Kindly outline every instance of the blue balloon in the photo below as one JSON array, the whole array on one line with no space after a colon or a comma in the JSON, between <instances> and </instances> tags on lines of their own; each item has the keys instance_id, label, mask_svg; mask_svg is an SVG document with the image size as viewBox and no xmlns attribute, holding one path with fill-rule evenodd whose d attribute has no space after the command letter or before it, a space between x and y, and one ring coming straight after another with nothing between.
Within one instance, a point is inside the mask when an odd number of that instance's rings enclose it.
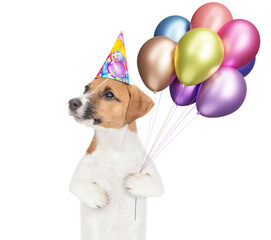
<instances>
[{"instance_id":1,"label":"blue balloon","mask_svg":"<svg viewBox=\"0 0 271 240\"><path fill-rule=\"evenodd\" d=\"M175 15L174 16L170 16L162 20L158 25L155 31L154 36L164 36L168 37L174 41L178 43L181 38L186 32L190 30L190 22L185 18L181 16Z\"/></svg>"},{"instance_id":2,"label":"blue balloon","mask_svg":"<svg viewBox=\"0 0 271 240\"><path fill-rule=\"evenodd\" d=\"M255 64L256 58L256 56L253 60L244 66L240 68L237 69L244 77L248 75L250 73L254 66Z\"/></svg>"}]
</instances>

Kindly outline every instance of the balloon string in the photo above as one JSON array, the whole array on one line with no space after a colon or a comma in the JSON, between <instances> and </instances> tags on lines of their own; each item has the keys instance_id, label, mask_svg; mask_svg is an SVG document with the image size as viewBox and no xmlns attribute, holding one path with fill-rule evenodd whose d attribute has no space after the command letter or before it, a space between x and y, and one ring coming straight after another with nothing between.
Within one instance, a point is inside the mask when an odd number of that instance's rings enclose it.
<instances>
[{"instance_id":1,"label":"balloon string","mask_svg":"<svg viewBox=\"0 0 271 240\"><path fill-rule=\"evenodd\" d=\"M102 81L94 90L87 94L90 96L94 93L95 93L97 89L109 80L110 79L105 79L107 80Z\"/></svg>"},{"instance_id":2,"label":"balloon string","mask_svg":"<svg viewBox=\"0 0 271 240\"><path fill-rule=\"evenodd\" d=\"M145 146L146 152L147 150L151 136L152 136L153 129L157 118L157 116L159 109L160 104L162 95L162 91L160 94L160 95L156 111L153 124L152 125L152 126L149 139L148 140L147 145Z\"/></svg>"},{"instance_id":3,"label":"balloon string","mask_svg":"<svg viewBox=\"0 0 271 240\"><path fill-rule=\"evenodd\" d=\"M175 127L178 122L182 117L187 110L188 108L187 106L186 108L182 113L178 119L171 128L166 135L162 140L152 155L152 156L150 156L151 159L153 155L155 155L155 154L160 148L168 138L169 138L176 128L177 127ZM180 124L184 119L185 119L187 115L181 120Z\"/></svg>"},{"instance_id":4,"label":"balloon string","mask_svg":"<svg viewBox=\"0 0 271 240\"><path fill-rule=\"evenodd\" d=\"M164 138L164 142L162 143L160 143L160 144L153 154L152 155L151 157L150 155L149 161L148 160L147 164L145 164L144 169L147 167L145 167L148 163L149 166L148 162L153 158L154 155L155 157L156 152L159 151L159 150L163 145L166 141L172 134L177 128L186 118L191 112L194 108L196 106L194 105L190 110L184 117L171 132L168 136Z\"/></svg>"},{"instance_id":5,"label":"balloon string","mask_svg":"<svg viewBox=\"0 0 271 240\"><path fill-rule=\"evenodd\" d=\"M149 137L151 125L154 113L154 109L153 107L151 117L149 123L147 134L145 144L145 150L146 148L147 147L150 136ZM156 102L156 92L154 92L155 96L154 94L154 100L153 101L155 105Z\"/></svg>"},{"instance_id":6,"label":"balloon string","mask_svg":"<svg viewBox=\"0 0 271 240\"><path fill-rule=\"evenodd\" d=\"M159 140L161 135L162 135L163 131L165 130L167 125L174 114L176 110L178 105L174 103L173 103L172 107L169 112L159 132L153 144L151 149L148 154L148 155L145 160L144 163L141 168L140 173L142 172L142 169L147 162L151 153L152 153L153 149L156 145ZM179 94L179 95L176 102L178 101L181 95L182 91ZM172 113L173 108L174 110ZM175 105L175 110L174 108Z\"/></svg>"},{"instance_id":7,"label":"balloon string","mask_svg":"<svg viewBox=\"0 0 271 240\"><path fill-rule=\"evenodd\" d=\"M165 141L167 141L167 140L173 133L181 123L182 122L183 122L188 115L193 109L196 106L193 106L186 116L179 122L179 121L190 106L189 105L193 103L196 97L191 101L191 102L185 109L180 116L173 125L166 135L162 140L158 146L155 151L150 157L151 159L153 155L154 156L157 151L161 148ZM178 124L176 127L177 122Z\"/></svg>"},{"instance_id":8,"label":"balloon string","mask_svg":"<svg viewBox=\"0 0 271 240\"><path fill-rule=\"evenodd\" d=\"M165 125L168 120L168 119L170 116L171 112L172 112L175 105L175 103L173 103L173 105L170 110L160 130L150 150L148 154L143 163L143 167L146 162L150 154L155 146L156 143L161 134L163 129ZM139 172L141 173L141 169Z\"/></svg>"},{"instance_id":9,"label":"balloon string","mask_svg":"<svg viewBox=\"0 0 271 240\"><path fill-rule=\"evenodd\" d=\"M161 100L162 94L162 93L161 91L158 103L156 109L156 111L153 123L152 122L152 120L154 112L154 108L153 107L151 118L149 124L147 136L145 144L145 149L147 153L148 144L149 146L149 141L151 137L154 126L156 121L157 115L159 108ZM134 217L134 221L136 221L137 207L137 197L135 197L135 204ZM156 99L157 93L155 90L154 103L156 103ZM150 132L150 126L152 125L151 130ZM143 161L143 159L141 164L142 166Z\"/></svg>"},{"instance_id":10,"label":"balloon string","mask_svg":"<svg viewBox=\"0 0 271 240\"><path fill-rule=\"evenodd\" d=\"M144 166L148 160L150 155L151 154L159 139L166 127L168 123L174 114L176 110L178 105L174 102L173 103L173 104L163 124L153 144L146 158L145 159L143 164L139 172L141 173ZM184 88L182 88L181 92L180 92L176 102L178 102L179 99L182 93ZM175 107L175 109L173 108ZM173 110L174 109L174 112Z\"/></svg>"},{"instance_id":11,"label":"balloon string","mask_svg":"<svg viewBox=\"0 0 271 240\"><path fill-rule=\"evenodd\" d=\"M167 121L169 121L174 113L175 112L178 105L177 104L178 101L180 97L184 87L184 84L183 87L177 99L176 103L174 102L160 130L153 145L152 146L150 151L145 159L144 163L143 164L141 163L142 166L139 172L140 174L143 170L143 168L145 164L148 159L148 157L150 154L156 143L163 131L165 126L163 125L167 125ZM155 116L150 135L151 136L157 115L159 108L162 95L162 91L159 98L159 100ZM135 206L134 217L134 221L136 221L137 202L137 197L135 197ZM147 145L145 145L146 152L149 143L150 137L149 137ZM174 107L175 105L175 108L173 113L170 117L170 115ZM169 117L169 120L168 119Z\"/></svg>"},{"instance_id":12,"label":"balloon string","mask_svg":"<svg viewBox=\"0 0 271 240\"><path fill-rule=\"evenodd\" d=\"M181 132L197 118L200 114L199 112L198 112L181 130L167 143L159 153L158 151L158 154L154 157L153 161L168 145L181 133Z\"/></svg>"},{"instance_id":13,"label":"balloon string","mask_svg":"<svg viewBox=\"0 0 271 240\"><path fill-rule=\"evenodd\" d=\"M145 142L145 153L146 151L147 152L147 148L149 143L149 140L151 136L150 131L152 120L154 113L154 109L153 107L151 117L149 123L147 136ZM155 105L156 101L156 91L155 90L154 95L155 93L154 100L153 99ZM143 158L140 167L143 163L144 159ZM159 107L160 102L160 98L159 100L158 107ZM147 154L147 153L146 153L145 154L144 158ZM161 94L160 97L161 99ZM156 119L156 116L155 117ZM155 123L155 120L154 121Z\"/></svg>"},{"instance_id":14,"label":"balloon string","mask_svg":"<svg viewBox=\"0 0 271 240\"><path fill-rule=\"evenodd\" d=\"M177 137L190 123L195 120L200 113L198 111L196 115L196 116L187 123L174 137L160 150L148 163L144 168L143 170L147 167L155 160L158 155L160 155L163 150Z\"/></svg>"},{"instance_id":15,"label":"balloon string","mask_svg":"<svg viewBox=\"0 0 271 240\"><path fill-rule=\"evenodd\" d=\"M137 213L137 199L138 199L136 195L135 200L135 204L134 208L135 206L134 213L134 221L136 221Z\"/></svg>"}]
</instances>

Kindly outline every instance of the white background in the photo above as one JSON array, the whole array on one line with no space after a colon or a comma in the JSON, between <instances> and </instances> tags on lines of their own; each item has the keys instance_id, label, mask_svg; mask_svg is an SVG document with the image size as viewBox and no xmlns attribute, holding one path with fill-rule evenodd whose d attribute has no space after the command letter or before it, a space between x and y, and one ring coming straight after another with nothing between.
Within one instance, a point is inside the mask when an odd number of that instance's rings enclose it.
<instances>
[{"instance_id":1,"label":"white background","mask_svg":"<svg viewBox=\"0 0 271 240\"><path fill-rule=\"evenodd\" d=\"M190 20L194 11L206 1L174 1L170 0L158 1L70 1L66 0L24 1L0 0L0 107L1 114L0 135L1 139L0 164L0 239L6 240L15 239L41 240L54 239L79 239L79 201L69 193L68 186L73 170L91 141L92 130L78 124L68 115L67 104L69 99L82 93L85 84L89 82L95 77L121 30L124 34L131 81L153 97L152 93L141 82L136 65L137 53L144 42L152 36L157 25L163 18L174 14L181 15ZM156 159L156 164L163 179L166 191L163 197L149 200L148 223L148 239L176 239L193 240L204 239L213 240L222 239L241 240L271 240L271 171L270 136L271 132L270 91L270 9L266 0L250 1L222 1L231 11L234 17L247 19L256 25L261 35L262 42L254 70L247 78L248 92L246 100L241 108L235 113L224 118L214 119L199 117ZM139 134L144 142L150 115L138 121ZM166 89L160 109L165 116L172 103ZM162 124L163 120L162 116L157 119L157 125Z\"/></svg>"}]
</instances>

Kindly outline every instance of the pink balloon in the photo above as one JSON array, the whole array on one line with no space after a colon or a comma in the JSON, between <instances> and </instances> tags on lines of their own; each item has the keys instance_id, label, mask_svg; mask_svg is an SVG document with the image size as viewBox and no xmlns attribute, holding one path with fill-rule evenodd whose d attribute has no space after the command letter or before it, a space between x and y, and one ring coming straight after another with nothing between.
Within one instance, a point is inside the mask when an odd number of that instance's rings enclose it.
<instances>
[{"instance_id":1,"label":"pink balloon","mask_svg":"<svg viewBox=\"0 0 271 240\"><path fill-rule=\"evenodd\" d=\"M228 8L222 4L216 2L212 2L203 5L199 8L196 11L193 16L191 20L190 28L192 29L201 27L210 29L216 32L218 32L223 25L233 19L232 15Z\"/></svg>"},{"instance_id":2,"label":"pink balloon","mask_svg":"<svg viewBox=\"0 0 271 240\"><path fill-rule=\"evenodd\" d=\"M219 30L218 34L222 40L224 47L224 58L221 66L233 67L234 68L239 68L249 63L256 55L259 49L260 45L260 37L259 33L257 29L253 24L246 20L241 19L237 19L227 23Z\"/></svg>"}]
</instances>

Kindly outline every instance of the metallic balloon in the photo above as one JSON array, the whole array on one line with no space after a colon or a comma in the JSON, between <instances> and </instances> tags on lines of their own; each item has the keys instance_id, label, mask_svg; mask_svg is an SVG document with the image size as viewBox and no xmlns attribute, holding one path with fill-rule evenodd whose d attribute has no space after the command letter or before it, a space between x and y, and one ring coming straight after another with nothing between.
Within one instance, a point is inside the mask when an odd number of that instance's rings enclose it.
<instances>
[{"instance_id":1,"label":"metallic balloon","mask_svg":"<svg viewBox=\"0 0 271 240\"><path fill-rule=\"evenodd\" d=\"M210 3L204 4L204 5L197 9L197 10L194 14L191 20L191 29L197 28L201 27L210 29L216 32L218 32L223 25L233 19L232 15L228 8L222 4L216 2L212 2Z\"/></svg>"},{"instance_id":2,"label":"metallic balloon","mask_svg":"<svg viewBox=\"0 0 271 240\"><path fill-rule=\"evenodd\" d=\"M174 63L174 51L176 46L175 42L167 37L161 36L156 37L152 38L145 43L141 48L138 55L137 62L139 72L142 79L144 83L150 90L155 91L160 91L169 86L174 79L176 75L175 76Z\"/></svg>"},{"instance_id":3,"label":"metallic balloon","mask_svg":"<svg viewBox=\"0 0 271 240\"><path fill-rule=\"evenodd\" d=\"M199 87L200 87L200 84L192 86L184 86L179 82L177 78L175 78L175 79L171 84L169 88L170 88L170 92L172 100L178 105L181 106L186 106L191 104L195 102Z\"/></svg>"},{"instance_id":4,"label":"metallic balloon","mask_svg":"<svg viewBox=\"0 0 271 240\"><path fill-rule=\"evenodd\" d=\"M257 29L253 24L246 20L236 19L225 24L220 30L218 34L221 38L224 45L224 49L225 51L222 66L226 66L235 68L239 68L249 63L256 55L259 49L260 45L260 37L259 33Z\"/></svg>"},{"instance_id":5,"label":"metallic balloon","mask_svg":"<svg viewBox=\"0 0 271 240\"><path fill-rule=\"evenodd\" d=\"M190 86L198 84L204 81L214 74L220 66L222 62L224 53L223 46L222 42L218 35L213 31L206 28L197 28L191 30L184 35L178 43L175 52L175 70L179 81L185 85Z\"/></svg>"},{"instance_id":6,"label":"metallic balloon","mask_svg":"<svg viewBox=\"0 0 271 240\"><path fill-rule=\"evenodd\" d=\"M256 58L256 56L253 60L244 66L240 68L237 69L244 77L248 75L252 70L255 64Z\"/></svg>"},{"instance_id":7,"label":"metallic balloon","mask_svg":"<svg viewBox=\"0 0 271 240\"><path fill-rule=\"evenodd\" d=\"M190 30L190 22L185 18L181 16L175 15L174 16L170 16L162 20L158 25L155 31L154 36L164 36L168 37L173 40L173 41L178 42L185 33Z\"/></svg>"},{"instance_id":8,"label":"metallic balloon","mask_svg":"<svg viewBox=\"0 0 271 240\"><path fill-rule=\"evenodd\" d=\"M196 103L198 111L200 114L206 117L219 117L224 116L230 114L234 112L241 106L245 99L247 90L245 80L241 73L236 70L236 69L228 67L221 67L214 75L204 82L202 83L198 93Z\"/></svg>"}]
</instances>

